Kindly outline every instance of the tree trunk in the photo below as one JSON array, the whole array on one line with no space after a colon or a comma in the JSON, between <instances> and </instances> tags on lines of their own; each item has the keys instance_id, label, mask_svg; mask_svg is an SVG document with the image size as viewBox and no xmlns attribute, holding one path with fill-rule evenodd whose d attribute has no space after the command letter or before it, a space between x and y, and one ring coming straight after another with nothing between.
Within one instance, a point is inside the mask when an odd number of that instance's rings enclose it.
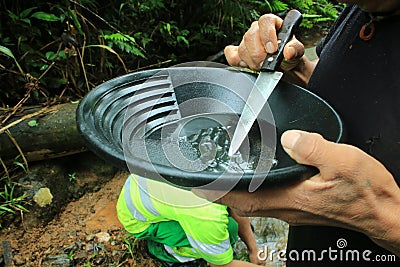
<instances>
[{"instance_id":1,"label":"tree trunk","mask_svg":"<svg viewBox=\"0 0 400 267\"><path fill-rule=\"evenodd\" d=\"M75 113L77 107L77 103L68 103L51 107L51 108L38 111L36 116L25 116L12 122L0 130L0 156L3 161L7 161L15 159L20 153L19 149L21 150L28 162L64 156L82 152L87 150L83 139L78 132L75 121L76 117Z\"/></svg>"}]
</instances>

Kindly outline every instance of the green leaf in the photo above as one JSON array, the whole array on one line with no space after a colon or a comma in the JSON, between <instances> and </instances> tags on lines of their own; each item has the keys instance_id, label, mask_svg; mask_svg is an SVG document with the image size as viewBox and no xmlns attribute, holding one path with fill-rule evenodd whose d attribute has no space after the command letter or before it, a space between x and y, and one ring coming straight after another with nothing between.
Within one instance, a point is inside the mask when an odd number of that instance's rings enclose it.
<instances>
[{"instance_id":1,"label":"green leaf","mask_svg":"<svg viewBox=\"0 0 400 267\"><path fill-rule=\"evenodd\" d=\"M0 210L3 210L10 213L15 213L15 211L4 206L0 206Z\"/></svg>"},{"instance_id":2,"label":"green leaf","mask_svg":"<svg viewBox=\"0 0 400 267\"><path fill-rule=\"evenodd\" d=\"M23 70L22 69L16 59L11 51L11 50L6 47L0 45L0 53L2 53L12 58L16 64L21 73L24 74Z\"/></svg>"},{"instance_id":3,"label":"green leaf","mask_svg":"<svg viewBox=\"0 0 400 267\"><path fill-rule=\"evenodd\" d=\"M6 47L0 45L0 53L1 51L4 55L5 54L10 57L14 59L15 61L15 58L12 52L11 51L11 50Z\"/></svg>"},{"instance_id":4,"label":"green leaf","mask_svg":"<svg viewBox=\"0 0 400 267\"><path fill-rule=\"evenodd\" d=\"M67 84L68 80L66 78L62 78L58 80L59 83L64 85Z\"/></svg>"},{"instance_id":5,"label":"green leaf","mask_svg":"<svg viewBox=\"0 0 400 267\"><path fill-rule=\"evenodd\" d=\"M112 53L116 55L118 55L118 53L116 52L111 48L105 45L89 45L85 47L89 48L92 47L97 47L105 49Z\"/></svg>"},{"instance_id":6,"label":"green leaf","mask_svg":"<svg viewBox=\"0 0 400 267\"><path fill-rule=\"evenodd\" d=\"M48 64L45 64L40 67L40 71L42 71L46 70L49 66Z\"/></svg>"},{"instance_id":7,"label":"green leaf","mask_svg":"<svg viewBox=\"0 0 400 267\"><path fill-rule=\"evenodd\" d=\"M11 190L9 194L9 197L12 204L13 202L14 204L15 200L13 196L13 194L15 187L15 186L14 184L11 188Z\"/></svg>"},{"instance_id":8,"label":"green leaf","mask_svg":"<svg viewBox=\"0 0 400 267\"><path fill-rule=\"evenodd\" d=\"M38 7L31 7L33 8L29 8L22 11L19 16L22 20L22 18L27 18L27 17L31 12L32 11Z\"/></svg>"},{"instance_id":9,"label":"green leaf","mask_svg":"<svg viewBox=\"0 0 400 267\"><path fill-rule=\"evenodd\" d=\"M38 125L37 121L35 120L31 120L28 122L28 126L31 127L37 127Z\"/></svg>"},{"instance_id":10,"label":"green leaf","mask_svg":"<svg viewBox=\"0 0 400 267\"><path fill-rule=\"evenodd\" d=\"M20 204L14 204L14 206L20 210L25 212L29 212L29 210L25 208L25 207Z\"/></svg>"},{"instance_id":11,"label":"green leaf","mask_svg":"<svg viewBox=\"0 0 400 267\"><path fill-rule=\"evenodd\" d=\"M21 167L25 172L26 170L26 169L24 165L20 162L16 162L16 160L14 163L15 165Z\"/></svg>"},{"instance_id":12,"label":"green leaf","mask_svg":"<svg viewBox=\"0 0 400 267\"><path fill-rule=\"evenodd\" d=\"M177 41L180 42L184 42L187 46L188 48L189 46L189 41L183 36L177 36Z\"/></svg>"},{"instance_id":13,"label":"green leaf","mask_svg":"<svg viewBox=\"0 0 400 267\"><path fill-rule=\"evenodd\" d=\"M64 51L60 50L62 51L59 51L58 56L58 60L61 60L66 59L66 55Z\"/></svg>"},{"instance_id":14,"label":"green leaf","mask_svg":"<svg viewBox=\"0 0 400 267\"><path fill-rule=\"evenodd\" d=\"M86 46L86 48L97 47L105 49L114 54L115 54L118 59L122 64L125 70L127 70L124 62L117 52L110 47L109 47L105 45L90 45Z\"/></svg>"},{"instance_id":15,"label":"green leaf","mask_svg":"<svg viewBox=\"0 0 400 267\"><path fill-rule=\"evenodd\" d=\"M166 25L166 29L169 35L173 34L171 32L171 26L168 22Z\"/></svg>"},{"instance_id":16,"label":"green leaf","mask_svg":"<svg viewBox=\"0 0 400 267\"><path fill-rule=\"evenodd\" d=\"M146 58L144 54L137 48L137 44L133 36L125 35L118 33L113 33L115 34L106 35L102 35L102 36L105 40L109 40L108 47L113 47L113 44L114 45L118 46L121 50L126 52L128 53L132 53L137 56L139 56L143 58Z\"/></svg>"},{"instance_id":17,"label":"green leaf","mask_svg":"<svg viewBox=\"0 0 400 267\"><path fill-rule=\"evenodd\" d=\"M71 16L73 20L75 26L78 30L79 34L84 35L84 32L83 31L80 23L76 13L75 10L71 10L70 8L68 9Z\"/></svg>"},{"instance_id":18,"label":"green leaf","mask_svg":"<svg viewBox=\"0 0 400 267\"><path fill-rule=\"evenodd\" d=\"M49 52L46 52L45 56L47 57L45 58L51 61L53 61L56 57L56 53L52 51L48 51Z\"/></svg>"},{"instance_id":19,"label":"green leaf","mask_svg":"<svg viewBox=\"0 0 400 267\"><path fill-rule=\"evenodd\" d=\"M19 18L19 17L10 11L8 9L7 13L8 11L8 15L11 19L18 20Z\"/></svg>"},{"instance_id":20,"label":"green leaf","mask_svg":"<svg viewBox=\"0 0 400 267\"><path fill-rule=\"evenodd\" d=\"M30 25L31 25L30 19L26 18L22 18L24 19L20 19L20 21L24 22Z\"/></svg>"},{"instance_id":21,"label":"green leaf","mask_svg":"<svg viewBox=\"0 0 400 267\"><path fill-rule=\"evenodd\" d=\"M51 22L56 21L60 21L60 18L56 16L53 14L48 13L40 11L33 13L31 17L42 20Z\"/></svg>"},{"instance_id":22,"label":"green leaf","mask_svg":"<svg viewBox=\"0 0 400 267\"><path fill-rule=\"evenodd\" d=\"M121 3L123 4L120 4L119 11L119 13L120 15L123 8L125 5L125 3Z\"/></svg>"}]
</instances>

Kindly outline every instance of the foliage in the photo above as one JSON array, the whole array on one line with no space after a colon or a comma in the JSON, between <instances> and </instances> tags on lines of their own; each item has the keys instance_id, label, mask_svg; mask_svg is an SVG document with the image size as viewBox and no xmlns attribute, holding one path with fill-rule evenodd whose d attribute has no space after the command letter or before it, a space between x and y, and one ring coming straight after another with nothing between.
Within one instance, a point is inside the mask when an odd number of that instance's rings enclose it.
<instances>
[{"instance_id":1,"label":"foliage","mask_svg":"<svg viewBox=\"0 0 400 267\"><path fill-rule=\"evenodd\" d=\"M291 7L295 7L303 13L303 21L301 26L309 29L316 25L317 25L323 22L331 22L335 20L338 15L338 11L341 10L342 5L335 4L334 1L296 0L290 0L286 2L288 2Z\"/></svg>"},{"instance_id":2,"label":"foliage","mask_svg":"<svg viewBox=\"0 0 400 267\"><path fill-rule=\"evenodd\" d=\"M21 204L24 200L26 196L27 195L23 195L16 197L14 194L15 184L10 185L6 183L0 192L0 198L2 199L2 203L0 205L0 218L4 213L9 213L14 214L16 210L17 211L23 211L27 212L28 210L22 205Z\"/></svg>"},{"instance_id":3,"label":"foliage","mask_svg":"<svg viewBox=\"0 0 400 267\"><path fill-rule=\"evenodd\" d=\"M115 33L111 34L105 34L100 37L102 37L109 42L107 44L111 49L113 46L117 46L122 52L126 52L128 54L133 54L140 57L145 58L144 54L135 46L137 46L136 41L133 37L119 33Z\"/></svg>"},{"instance_id":4,"label":"foliage","mask_svg":"<svg viewBox=\"0 0 400 267\"><path fill-rule=\"evenodd\" d=\"M70 173L69 175L68 173L68 178L70 182L75 182L77 177L76 174L77 173Z\"/></svg>"},{"instance_id":5,"label":"foliage","mask_svg":"<svg viewBox=\"0 0 400 267\"><path fill-rule=\"evenodd\" d=\"M16 65L21 73L21 74L25 74L24 73L21 67L11 51L11 50L6 47L0 45L0 53L2 53L13 59Z\"/></svg>"},{"instance_id":6,"label":"foliage","mask_svg":"<svg viewBox=\"0 0 400 267\"><path fill-rule=\"evenodd\" d=\"M19 195L17 196L15 192L16 187L16 183L11 183L8 181L8 177L4 177L0 180L3 180L2 186L0 189L0 222L6 217L10 217L14 216L17 211L22 215L23 212L28 212L24 205L27 204L27 198L25 194ZM0 223L0 228L2 227L2 224Z\"/></svg>"},{"instance_id":7,"label":"foliage","mask_svg":"<svg viewBox=\"0 0 400 267\"><path fill-rule=\"evenodd\" d=\"M30 204L26 194L21 192L20 184L16 183L12 181L13 174L22 172L27 173L28 171L24 163L20 162L20 156L17 156L9 168L8 169L2 160L0 156L0 161L4 168L4 173L0 175L0 230L2 227L2 222L11 220L17 215L22 217L24 212L29 212L29 210L25 207Z\"/></svg>"},{"instance_id":8,"label":"foliage","mask_svg":"<svg viewBox=\"0 0 400 267\"><path fill-rule=\"evenodd\" d=\"M126 248L125 254L128 254L129 257L133 259L135 259L135 253L134 255L135 250L135 246L137 246L137 243L138 239L127 238L123 238L124 244Z\"/></svg>"},{"instance_id":9,"label":"foliage","mask_svg":"<svg viewBox=\"0 0 400 267\"><path fill-rule=\"evenodd\" d=\"M122 74L149 66L161 67L186 61L205 60L209 56L221 51L226 44L237 42L251 23L262 14L269 12L278 13L295 7L304 13L303 27L309 28L321 22L333 21L341 7L328 0L248 0L244 1L234 0L205 1L201 4L187 0L178 1L166 0L126 0L96 1L92 0L28 1L19 0L11 1L3 0L0 12L0 102L2 107L13 106L28 93L26 104L42 103L81 98L89 90L101 82ZM34 78L36 86L27 92L27 88Z\"/></svg>"}]
</instances>

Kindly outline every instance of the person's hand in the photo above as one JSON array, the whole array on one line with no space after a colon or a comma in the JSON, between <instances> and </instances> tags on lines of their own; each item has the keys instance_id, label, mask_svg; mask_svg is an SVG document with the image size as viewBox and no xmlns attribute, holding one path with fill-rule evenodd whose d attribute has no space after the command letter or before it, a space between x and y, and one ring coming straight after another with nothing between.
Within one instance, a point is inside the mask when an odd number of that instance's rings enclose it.
<instances>
[{"instance_id":1,"label":"person's hand","mask_svg":"<svg viewBox=\"0 0 400 267\"><path fill-rule=\"evenodd\" d=\"M263 216L274 217L285 221L292 225L321 225L341 227L365 233L379 245L386 248L399 255L400 251L400 221L400 190L391 174L380 162L354 146L333 143L326 140L318 134L292 130L284 133L281 138L281 142L286 152L299 163L317 167L320 173L308 179L289 186L267 189L260 189L252 193L245 191L232 191L216 201L235 209L241 216ZM204 191L194 189L193 191L200 196L213 200L218 192L210 190Z\"/></svg>"},{"instance_id":2,"label":"person's hand","mask_svg":"<svg viewBox=\"0 0 400 267\"><path fill-rule=\"evenodd\" d=\"M264 260L259 259L265 256L264 255L263 253L260 254L258 250L256 251L249 251L249 258L250 262L261 266L265 266L266 261Z\"/></svg>"},{"instance_id":3,"label":"person's hand","mask_svg":"<svg viewBox=\"0 0 400 267\"><path fill-rule=\"evenodd\" d=\"M283 20L277 16L272 14L267 14L260 17L259 21L253 22L249 30L245 33L239 46L230 45L225 48L224 53L229 64L233 66L238 66L255 70L259 70L268 53L273 53L277 51L278 47L277 32L281 28ZM300 59L304 54L304 45L296 39L294 37L285 47L283 52L285 60L281 66L286 71L287 71L296 66Z\"/></svg>"}]
</instances>

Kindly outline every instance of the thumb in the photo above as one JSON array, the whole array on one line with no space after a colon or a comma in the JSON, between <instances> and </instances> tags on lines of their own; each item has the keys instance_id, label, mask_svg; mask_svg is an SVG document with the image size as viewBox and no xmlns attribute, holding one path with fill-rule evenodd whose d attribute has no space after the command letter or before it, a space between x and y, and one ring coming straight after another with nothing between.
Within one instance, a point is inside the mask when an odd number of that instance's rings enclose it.
<instances>
[{"instance_id":1,"label":"thumb","mask_svg":"<svg viewBox=\"0 0 400 267\"><path fill-rule=\"evenodd\" d=\"M305 52L304 45L300 42L294 37L293 38L293 39L285 46L283 51L284 59L280 66L283 71L290 71L297 67L300 62Z\"/></svg>"},{"instance_id":2,"label":"thumb","mask_svg":"<svg viewBox=\"0 0 400 267\"><path fill-rule=\"evenodd\" d=\"M293 38L293 39L289 41L285 47L284 48L283 55L284 53L284 58L288 60L293 60L301 58L304 55L305 51L304 45L294 37Z\"/></svg>"},{"instance_id":3,"label":"thumb","mask_svg":"<svg viewBox=\"0 0 400 267\"><path fill-rule=\"evenodd\" d=\"M332 153L335 149L336 144L325 139L320 135L316 133L311 133L303 131L295 130L290 130L283 133L281 137L281 142L284 149L289 155L291 157L299 163L302 164L314 166L318 168L322 166L325 166L331 162L331 157Z\"/></svg>"}]
</instances>

